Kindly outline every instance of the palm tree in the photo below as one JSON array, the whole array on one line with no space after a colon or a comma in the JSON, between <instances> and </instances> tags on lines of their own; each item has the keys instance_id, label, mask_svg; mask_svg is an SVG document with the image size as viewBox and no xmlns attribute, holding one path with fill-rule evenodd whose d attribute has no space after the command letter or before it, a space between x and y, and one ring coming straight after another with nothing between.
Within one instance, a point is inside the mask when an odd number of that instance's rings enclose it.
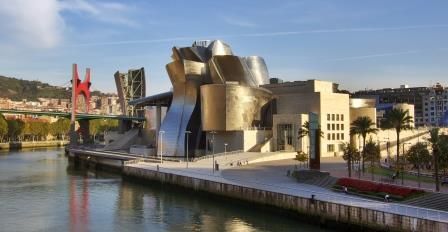
<instances>
[{"instance_id":1,"label":"palm tree","mask_svg":"<svg viewBox=\"0 0 448 232\"><path fill-rule=\"evenodd\" d=\"M309 121L305 121L304 123L298 131L298 138L301 139L304 137L308 137L308 143L310 146L311 140L311 133L310 135L311 129ZM318 125L318 130L321 138L322 136L323 138L323 133L320 129L320 125ZM311 155L311 147L309 147L307 153L308 151L308 155Z\"/></svg>"},{"instance_id":2,"label":"palm tree","mask_svg":"<svg viewBox=\"0 0 448 232\"><path fill-rule=\"evenodd\" d=\"M361 135L363 139L362 163L362 169L363 173L365 170L365 166L364 162L365 156L366 138L368 134L372 133L376 134L378 130L378 129L374 127L375 125L371 118L366 116L361 116L363 117L359 117L356 119L351 123L350 134L353 135Z\"/></svg>"},{"instance_id":3,"label":"palm tree","mask_svg":"<svg viewBox=\"0 0 448 232\"><path fill-rule=\"evenodd\" d=\"M354 145L349 143L342 143L343 154L343 158L346 162L347 160L348 172L348 176L351 177L353 163L358 152L358 151Z\"/></svg>"},{"instance_id":4,"label":"palm tree","mask_svg":"<svg viewBox=\"0 0 448 232\"><path fill-rule=\"evenodd\" d=\"M434 163L435 181L436 188L436 192L438 192L440 191L439 170L439 145L440 141L439 132L439 128L433 128L429 131L430 133L430 137L428 140L431 144L433 156Z\"/></svg>"},{"instance_id":5,"label":"palm tree","mask_svg":"<svg viewBox=\"0 0 448 232\"><path fill-rule=\"evenodd\" d=\"M382 128L385 129L395 129L397 138L397 164L399 164L400 160L399 154L400 136L401 131L404 130L412 129L411 125L410 125L413 121L413 117L409 115L409 111L408 110L398 109L393 109L386 113L386 114L381 124ZM403 178L402 180L402 185L403 183ZM398 165L396 165L397 167L398 169Z\"/></svg>"}]
</instances>

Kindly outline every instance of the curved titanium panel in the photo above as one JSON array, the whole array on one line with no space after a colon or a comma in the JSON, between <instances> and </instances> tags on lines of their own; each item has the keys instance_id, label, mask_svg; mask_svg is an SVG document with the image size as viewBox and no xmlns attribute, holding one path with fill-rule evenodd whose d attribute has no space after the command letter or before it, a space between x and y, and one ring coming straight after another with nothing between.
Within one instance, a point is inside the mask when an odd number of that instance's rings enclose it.
<instances>
[{"instance_id":1,"label":"curved titanium panel","mask_svg":"<svg viewBox=\"0 0 448 232\"><path fill-rule=\"evenodd\" d=\"M247 56L249 57L244 57L242 58L246 63L248 67L251 72L255 82L257 86L259 86L265 84L269 84L269 75L267 67L265 62L263 58L258 56Z\"/></svg>"},{"instance_id":2,"label":"curved titanium panel","mask_svg":"<svg viewBox=\"0 0 448 232\"><path fill-rule=\"evenodd\" d=\"M242 85L249 86L253 86L253 87L257 86L248 67L245 62L240 59L240 58L236 56L227 55L225 56L214 56L210 59L209 63L210 69L210 73L213 83L218 84L223 84L227 82L225 81L237 82Z\"/></svg>"},{"instance_id":3,"label":"curved titanium panel","mask_svg":"<svg viewBox=\"0 0 448 232\"><path fill-rule=\"evenodd\" d=\"M159 145L161 140L162 142L163 155L170 156L184 156L184 151L185 131L187 130L189 121L196 106L200 83L201 85L202 78L206 71L204 63L197 62L186 60L183 62L178 60L171 63L166 66L170 79L173 85L173 98L172 103L161 126L161 131L165 131L162 139L158 138Z\"/></svg>"},{"instance_id":4,"label":"curved titanium panel","mask_svg":"<svg viewBox=\"0 0 448 232\"><path fill-rule=\"evenodd\" d=\"M212 42L211 43L207 48L211 51L211 56L231 55L233 55L232 51L229 45L220 40L216 40Z\"/></svg>"},{"instance_id":5,"label":"curved titanium panel","mask_svg":"<svg viewBox=\"0 0 448 232\"><path fill-rule=\"evenodd\" d=\"M263 59L259 57L253 57L241 58L233 55L230 46L219 40L215 40L208 45L204 43L194 43L192 47L172 48L172 57L174 61L168 64L166 68L173 87L172 102L160 129L163 133L163 138L158 137L158 147L162 141L163 156L184 156L185 134L187 130L191 131L189 142L193 141L191 150L199 149L204 146L203 130L219 130L224 131L239 130L258 125L260 121L260 112L262 108L271 98L271 92L256 86L266 83L268 74L266 66ZM230 82L237 83L240 85L230 84Z\"/></svg>"},{"instance_id":6,"label":"curved titanium panel","mask_svg":"<svg viewBox=\"0 0 448 232\"><path fill-rule=\"evenodd\" d=\"M253 126L257 126L260 121L260 111L263 106L268 103L272 96L271 92L266 89L229 84L226 85L215 84L211 85L204 85L200 87L201 91L201 113L203 130L208 131L228 131L243 130ZM224 98L226 102L222 102Z\"/></svg>"}]
</instances>

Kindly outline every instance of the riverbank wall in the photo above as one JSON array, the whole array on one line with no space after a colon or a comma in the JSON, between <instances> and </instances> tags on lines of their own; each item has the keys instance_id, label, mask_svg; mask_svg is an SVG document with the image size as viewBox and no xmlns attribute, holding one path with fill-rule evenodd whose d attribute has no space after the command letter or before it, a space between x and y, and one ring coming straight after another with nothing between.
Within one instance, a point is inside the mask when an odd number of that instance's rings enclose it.
<instances>
[{"instance_id":1,"label":"riverbank wall","mask_svg":"<svg viewBox=\"0 0 448 232\"><path fill-rule=\"evenodd\" d=\"M448 224L443 222L390 213L359 207L340 204L308 198L296 196L237 185L218 182L202 179L157 171L126 165L123 166L123 174L127 176L142 179L189 188L195 191L201 191L225 197L263 205L270 206L294 212L305 217L311 217L323 224L331 224L341 226L346 225L348 229L354 227L365 231L420 231L443 232L448 231Z\"/></svg>"},{"instance_id":2,"label":"riverbank wall","mask_svg":"<svg viewBox=\"0 0 448 232\"><path fill-rule=\"evenodd\" d=\"M70 142L66 140L64 141L60 140L56 140L54 141L36 141L32 142L24 141L18 142L0 143L0 150L18 150L28 148L34 148L53 147L62 147L68 144Z\"/></svg>"}]
</instances>

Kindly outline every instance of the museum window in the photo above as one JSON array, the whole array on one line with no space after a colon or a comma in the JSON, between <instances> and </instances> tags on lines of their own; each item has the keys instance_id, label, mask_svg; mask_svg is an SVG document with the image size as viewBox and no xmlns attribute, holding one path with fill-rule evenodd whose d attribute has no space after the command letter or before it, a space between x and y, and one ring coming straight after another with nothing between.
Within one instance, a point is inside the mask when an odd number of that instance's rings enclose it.
<instances>
[{"instance_id":1,"label":"museum window","mask_svg":"<svg viewBox=\"0 0 448 232\"><path fill-rule=\"evenodd\" d=\"M330 152L334 152L334 144L328 144L327 147L327 151Z\"/></svg>"},{"instance_id":2,"label":"museum window","mask_svg":"<svg viewBox=\"0 0 448 232\"><path fill-rule=\"evenodd\" d=\"M333 122L332 126L332 130L335 130L335 124Z\"/></svg>"},{"instance_id":3,"label":"museum window","mask_svg":"<svg viewBox=\"0 0 448 232\"><path fill-rule=\"evenodd\" d=\"M331 140L331 134L329 133L327 133L327 140Z\"/></svg>"},{"instance_id":4,"label":"museum window","mask_svg":"<svg viewBox=\"0 0 448 232\"><path fill-rule=\"evenodd\" d=\"M332 133L332 140L335 140L335 133Z\"/></svg>"},{"instance_id":5,"label":"museum window","mask_svg":"<svg viewBox=\"0 0 448 232\"><path fill-rule=\"evenodd\" d=\"M327 125L327 130L331 130L331 126L328 122Z\"/></svg>"},{"instance_id":6,"label":"museum window","mask_svg":"<svg viewBox=\"0 0 448 232\"><path fill-rule=\"evenodd\" d=\"M341 140L344 140L344 133L341 133Z\"/></svg>"},{"instance_id":7,"label":"museum window","mask_svg":"<svg viewBox=\"0 0 448 232\"><path fill-rule=\"evenodd\" d=\"M340 124L336 124L336 129L339 130L340 128Z\"/></svg>"},{"instance_id":8,"label":"museum window","mask_svg":"<svg viewBox=\"0 0 448 232\"><path fill-rule=\"evenodd\" d=\"M339 121L339 114L336 114L336 121Z\"/></svg>"},{"instance_id":9,"label":"museum window","mask_svg":"<svg viewBox=\"0 0 448 232\"><path fill-rule=\"evenodd\" d=\"M344 124L341 124L341 130L344 130Z\"/></svg>"},{"instance_id":10,"label":"museum window","mask_svg":"<svg viewBox=\"0 0 448 232\"><path fill-rule=\"evenodd\" d=\"M335 114L332 114L332 121L335 121Z\"/></svg>"},{"instance_id":11,"label":"museum window","mask_svg":"<svg viewBox=\"0 0 448 232\"><path fill-rule=\"evenodd\" d=\"M327 114L327 121L330 121L330 114Z\"/></svg>"},{"instance_id":12,"label":"museum window","mask_svg":"<svg viewBox=\"0 0 448 232\"><path fill-rule=\"evenodd\" d=\"M344 121L344 116L345 115L341 114L341 121Z\"/></svg>"},{"instance_id":13,"label":"museum window","mask_svg":"<svg viewBox=\"0 0 448 232\"><path fill-rule=\"evenodd\" d=\"M337 140L340 140L340 135L341 134L337 133Z\"/></svg>"}]
</instances>

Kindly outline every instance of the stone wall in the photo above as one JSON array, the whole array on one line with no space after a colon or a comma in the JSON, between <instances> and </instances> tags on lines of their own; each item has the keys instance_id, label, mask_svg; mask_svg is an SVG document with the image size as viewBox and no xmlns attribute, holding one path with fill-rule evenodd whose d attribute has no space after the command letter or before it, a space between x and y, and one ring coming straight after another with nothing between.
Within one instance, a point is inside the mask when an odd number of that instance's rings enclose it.
<instances>
[{"instance_id":1,"label":"stone wall","mask_svg":"<svg viewBox=\"0 0 448 232\"><path fill-rule=\"evenodd\" d=\"M53 141L45 141L25 142L16 142L4 143L0 143L0 148L1 150L6 149L4 150L11 149L15 149L30 148L49 147L61 147L66 145L70 142L67 140L63 141L57 140Z\"/></svg>"},{"instance_id":2,"label":"stone wall","mask_svg":"<svg viewBox=\"0 0 448 232\"><path fill-rule=\"evenodd\" d=\"M411 231L422 231L441 232L448 231L448 224L431 220L417 218L357 207L316 200L312 201L311 199L274 192L235 185L200 179L168 173L159 172L155 171L128 166L124 166L123 173L126 175L180 186L223 196L264 205L267 205L293 211L302 215L313 216L319 219L321 223L325 223L325 221L349 224L365 227L364 229Z\"/></svg>"}]
</instances>

